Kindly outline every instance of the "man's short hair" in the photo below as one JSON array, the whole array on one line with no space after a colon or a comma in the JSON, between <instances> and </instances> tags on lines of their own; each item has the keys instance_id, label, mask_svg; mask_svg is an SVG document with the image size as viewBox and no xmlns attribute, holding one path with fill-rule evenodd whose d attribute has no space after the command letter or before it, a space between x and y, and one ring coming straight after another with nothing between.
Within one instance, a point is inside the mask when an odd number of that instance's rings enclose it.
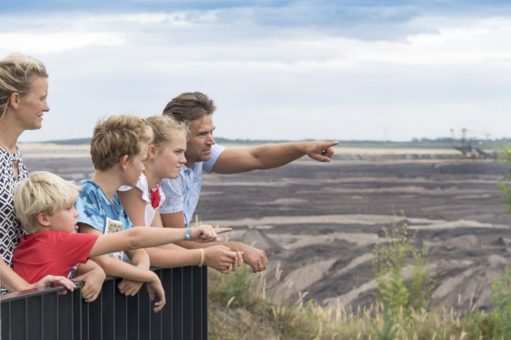
<instances>
[{"instance_id":1,"label":"man's short hair","mask_svg":"<svg viewBox=\"0 0 511 340\"><path fill-rule=\"evenodd\" d=\"M51 215L58 210L70 208L74 205L78 196L79 188L70 182L63 179L56 175L46 171L34 171L28 177L17 184L14 190L14 196L15 212L17 217L23 226L27 234L34 234L45 229L38 221L37 216L41 213Z\"/></svg>"},{"instance_id":2,"label":"man's short hair","mask_svg":"<svg viewBox=\"0 0 511 340\"><path fill-rule=\"evenodd\" d=\"M96 170L104 171L113 167L125 154L130 159L139 153L142 145L150 142L153 136L152 129L143 118L131 115L114 115L98 122L94 129L90 151L93 164Z\"/></svg>"},{"instance_id":3,"label":"man's short hair","mask_svg":"<svg viewBox=\"0 0 511 340\"><path fill-rule=\"evenodd\" d=\"M199 92L187 92L181 94L170 101L164 109L162 114L174 117L176 120L189 123L206 115L212 115L216 108L214 102L206 94Z\"/></svg>"}]
</instances>

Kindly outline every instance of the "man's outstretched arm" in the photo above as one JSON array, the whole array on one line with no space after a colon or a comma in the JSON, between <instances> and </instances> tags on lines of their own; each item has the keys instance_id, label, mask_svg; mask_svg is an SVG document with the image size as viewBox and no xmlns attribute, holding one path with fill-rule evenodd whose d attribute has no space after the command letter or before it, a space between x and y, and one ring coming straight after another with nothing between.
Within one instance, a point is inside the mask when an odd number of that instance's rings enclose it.
<instances>
[{"instance_id":1,"label":"man's outstretched arm","mask_svg":"<svg viewBox=\"0 0 511 340\"><path fill-rule=\"evenodd\" d=\"M315 160L323 162L330 162L334 153L333 147L339 142L329 142L324 141L320 142L295 142L279 144L269 144L250 148L226 149L221 153L212 170L217 173L225 174L245 172L255 170L276 168L287 164L305 155Z\"/></svg>"}]
</instances>

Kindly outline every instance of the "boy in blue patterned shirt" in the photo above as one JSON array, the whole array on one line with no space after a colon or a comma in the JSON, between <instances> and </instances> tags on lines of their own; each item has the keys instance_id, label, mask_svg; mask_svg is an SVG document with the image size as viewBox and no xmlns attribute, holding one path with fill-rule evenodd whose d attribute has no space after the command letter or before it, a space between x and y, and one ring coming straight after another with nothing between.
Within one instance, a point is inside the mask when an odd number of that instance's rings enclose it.
<instances>
[{"instance_id":1,"label":"boy in blue patterned shirt","mask_svg":"<svg viewBox=\"0 0 511 340\"><path fill-rule=\"evenodd\" d=\"M129 229L133 227L117 195L118 188L122 185L135 186L144 167L144 163L147 153L148 144L152 138L152 130L142 118L135 116L112 116L98 123L95 128L91 142L91 156L95 171L91 180L83 180L76 206L80 214L78 218L78 224L80 232L101 235ZM136 295L144 282L148 283L146 288L164 300L164 292L160 280L155 273L150 270L150 261L145 249L138 249L129 252L98 256L91 258L101 266L107 275L123 278L118 285L120 293L130 296Z\"/></svg>"}]
</instances>

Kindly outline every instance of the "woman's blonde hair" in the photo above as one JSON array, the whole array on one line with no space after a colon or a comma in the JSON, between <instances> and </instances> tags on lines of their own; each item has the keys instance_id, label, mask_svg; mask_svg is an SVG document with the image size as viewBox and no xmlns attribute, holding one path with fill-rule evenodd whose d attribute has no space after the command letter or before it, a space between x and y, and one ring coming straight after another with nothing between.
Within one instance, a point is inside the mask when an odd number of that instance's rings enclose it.
<instances>
[{"instance_id":1,"label":"woman's blonde hair","mask_svg":"<svg viewBox=\"0 0 511 340\"><path fill-rule=\"evenodd\" d=\"M169 116L154 116L146 118L148 125L152 128L153 132L153 139L151 143L155 145L158 149L165 144L170 142L174 139L177 134L182 132L186 135L188 132L188 125L183 122L179 122L173 118Z\"/></svg>"},{"instance_id":2,"label":"woman's blonde hair","mask_svg":"<svg viewBox=\"0 0 511 340\"><path fill-rule=\"evenodd\" d=\"M31 89L34 75L47 78L48 74L44 65L36 59L22 54L12 54L0 60L0 119L4 116L9 104L9 99L12 93L18 93L22 96L26 95Z\"/></svg>"},{"instance_id":3,"label":"woman's blonde hair","mask_svg":"<svg viewBox=\"0 0 511 340\"><path fill-rule=\"evenodd\" d=\"M125 154L130 159L139 153L142 145L150 142L154 136L151 128L143 118L132 115L113 115L104 120L98 122L94 129L90 151L93 164L96 170L104 171L109 169L115 165Z\"/></svg>"},{"instance_id":4,"label":"woman's blonde hair","mask_svg":"<svg viewBox=\"0 0 511 340\"><path fill-rule=\"evenodd\" d=\"M29 177L17 184L14 190L14 196L15 212L17 217L23 226L27 234L34 234L45 229L38 221L38 215L41 213L51 215L58 210L69 208L75 204L79 191L79 187L56 175L46 171L35 171L30 174Z\"/></svg>"}]
</instances>

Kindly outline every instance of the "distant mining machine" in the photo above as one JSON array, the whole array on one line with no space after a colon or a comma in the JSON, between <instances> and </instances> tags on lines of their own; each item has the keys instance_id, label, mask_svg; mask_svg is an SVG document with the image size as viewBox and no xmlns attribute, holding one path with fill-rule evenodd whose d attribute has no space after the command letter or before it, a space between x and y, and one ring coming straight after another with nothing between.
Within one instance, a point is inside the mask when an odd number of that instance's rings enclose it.
<instances>
[{"instance_id":1,"label":"distant mining machine","mask_svg":"<svg viewBox=\"0 0 511 340\"><path fill-rule=\"evenodd\" d=\"M474 140L467 138L467 129L463 127L462 131L461 138L457 140L453 129L451 129L452 140L453 144L453 148L461 152L463 158L468 159L482 159L495 158L493 154L485 151L480 148L473 146ZM485 136L488 138L488 135Z\"/></svg>"}]
</instances>

